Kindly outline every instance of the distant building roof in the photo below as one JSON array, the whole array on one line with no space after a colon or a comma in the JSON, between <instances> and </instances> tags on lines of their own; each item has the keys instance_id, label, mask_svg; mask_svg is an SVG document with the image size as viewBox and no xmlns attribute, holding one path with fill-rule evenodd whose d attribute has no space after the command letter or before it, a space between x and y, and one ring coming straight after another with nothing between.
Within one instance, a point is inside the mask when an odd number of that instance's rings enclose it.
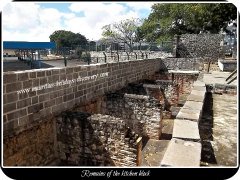
<instances>
[{"instance_id":1,"label":"distant building roof","mask_svg":"<svg viewBox=\"0 0 240 180\"><path fill-rule=\"evenodd\" d=\"M56 47L56 44L53 42L33 42L17 41L3 41L3 49L33 49L31 50L36 49L51 49Z\"/></svg>"}]
</instances>

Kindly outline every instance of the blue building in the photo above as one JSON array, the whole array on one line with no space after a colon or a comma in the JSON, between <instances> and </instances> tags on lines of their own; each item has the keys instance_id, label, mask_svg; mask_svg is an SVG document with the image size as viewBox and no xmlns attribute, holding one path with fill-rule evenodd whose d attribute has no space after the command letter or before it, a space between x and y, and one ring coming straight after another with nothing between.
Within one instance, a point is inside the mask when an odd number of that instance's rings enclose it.
<instances>
[{"instance_id":1,"label":"blue building","mask_svg":"<svg viewBox=\"0 0 240 180\"><path fill-rule=\"evenodd\" d=\"M3 56L6 57L12 57L12 56L25 58L28 55L30 55L40 51L41 50L46 50L56 48L56 44L53 42L35 42L17 41L3 41ZM38 54L40 54L39 52Z\"/></svg>"}]
</instances>

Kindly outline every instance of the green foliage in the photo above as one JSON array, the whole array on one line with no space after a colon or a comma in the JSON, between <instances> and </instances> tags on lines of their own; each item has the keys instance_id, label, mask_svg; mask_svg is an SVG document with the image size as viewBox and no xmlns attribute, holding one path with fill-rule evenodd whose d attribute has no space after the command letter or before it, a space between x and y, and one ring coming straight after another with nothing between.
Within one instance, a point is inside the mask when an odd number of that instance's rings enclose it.
<instances>
[{"instance_id":1,"label":"green foliage","mask_svg":"<svg viewBox=\"0 0 240 180\"><path fill-rule=\"evenodd\" d=\"M91 60L91 54L90 53L85 51L86 52L83 52L81 56L81 60L83 60L85 62L90 62Z\"/></svg>"},{"instance_id":2,"label":"green foliage","mask_svg":"<svg viewBox=\"0 0 240 180\"><path fill-rule=\"evenodd\" d=\"M87 42L87 39L82 35L78 33L74 33L70 31L60 30L58 30L54 32L49 37L51 42L55 42L58 50L64 47L72 47L74 48L78 46L86 46Z\"/></svg>"},{"instance_id":3,"label":"green foliage","mask_svg":"<svg viewBox=\"0 0 240 180\"><path fill-rule=\"evenodd\" d=\"M133 47L133 42L137 39L136 37L136 33L138 28L140 25L140 20L138 19L125 19L127 20L123 20L117 23L115 23L103 26L102 29L103 30L102 35L104 37L105 41L119 43L126 43L126 44L129 48L131 52ZM138 39L141 38L140 36ZM138 35L140 35L139 33Z\"/></svg>"},{"instance_id":4,"label":"green foliage","mask_svg":"<svg viewBox=\"0 0 240 180\"><path fill-rule=\"evenodd\" d=\"M152 7L152 12L146 20L145 18L143 25L139 28L141 28L145 38L148 41L155 41L170 40L175 34L194 33L199 34L197 33L203 32L218 33L222 28L225 32L228 22L237 18L237 11L236 7L232 4L228 3L222 3L206 4L200 3L176 4L170 3L172 4L154 4Z\"/></svg>"},{"instance_id":5,"label":"green foliage","mask_svg":"<svg viewBox=\"0 0 240 180\"><path fill-rule=\"evenodd\" d=\"M82 55L82 53L83 51L81 47L77 47L74 52L74 53L69 56L69 59L80 59Z\"/></svg>"}]
</instances>

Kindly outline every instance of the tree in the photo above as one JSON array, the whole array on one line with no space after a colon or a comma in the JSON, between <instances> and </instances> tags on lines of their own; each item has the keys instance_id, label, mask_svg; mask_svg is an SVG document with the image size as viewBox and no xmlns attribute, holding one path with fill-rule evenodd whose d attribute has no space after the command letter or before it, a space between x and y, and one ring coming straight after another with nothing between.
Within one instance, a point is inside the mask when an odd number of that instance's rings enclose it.
<instances>
[{"instance_id":1,"label":"tree","mask_svg":"<svg viewBox=\"0 0 240 180\"><path fill-rule=\"evenodd\" d=\"M55 42L57 47L57 49L59 49L63 47L69 47L76 48L77 46L81 46L86 47L87 41L87 40L84 36L79 33L74 33L70 31L60 30L58 30L54 32L49 36L51 42Z\"/></svg>"},{"instance_id":2,"label":"tree","mask_svg":"<svg viewBox=\"0 0 240 180\"><path fill-rule=\"evenodd\" d=\"M227 26L228 22L237 19L237 9L233 4L227 3L201 4L203 3L179 4L175 4L154 4L152 7L152 12L149 16L144 22L142 26L145 38L149 41L156 40L160 41L170 39L176 34L193 33L197 34L201 32L218 33L221 29L225 31Z\"/></svg>"},{"instance_id":3,"label":"tree","mask_svg":"<svg viewBox=\"0 0 240 180\"><path fill-rule=\"evenodd\" d=\"M123 20L118 23L115 23L103 26L102 28L103 32L102 31L102 36L109 41L117 43L125 43L129 48L131 52L133 49L133 43L135 39L136 35L137 28L140 26L140 20L138 19L125 19L127 20Z\"/></svg>"}]
</instances>

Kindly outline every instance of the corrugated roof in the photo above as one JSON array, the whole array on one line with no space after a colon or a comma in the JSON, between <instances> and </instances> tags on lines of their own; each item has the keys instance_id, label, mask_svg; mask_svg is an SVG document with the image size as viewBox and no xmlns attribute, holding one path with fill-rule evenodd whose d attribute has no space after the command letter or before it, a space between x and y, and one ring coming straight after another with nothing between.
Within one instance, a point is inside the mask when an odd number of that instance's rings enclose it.
<instances>
[{"instance_id":1,"label":"corrugated roof","mask_svg":"<svg viewBox=\"0 0 240 180\"><path fill-rule=\"evenodd\" d=\"M16 41L3 41L3 49L51 49L56 47L56 44L53 42L32 42Z\"/></svg>"}]
</instances>

